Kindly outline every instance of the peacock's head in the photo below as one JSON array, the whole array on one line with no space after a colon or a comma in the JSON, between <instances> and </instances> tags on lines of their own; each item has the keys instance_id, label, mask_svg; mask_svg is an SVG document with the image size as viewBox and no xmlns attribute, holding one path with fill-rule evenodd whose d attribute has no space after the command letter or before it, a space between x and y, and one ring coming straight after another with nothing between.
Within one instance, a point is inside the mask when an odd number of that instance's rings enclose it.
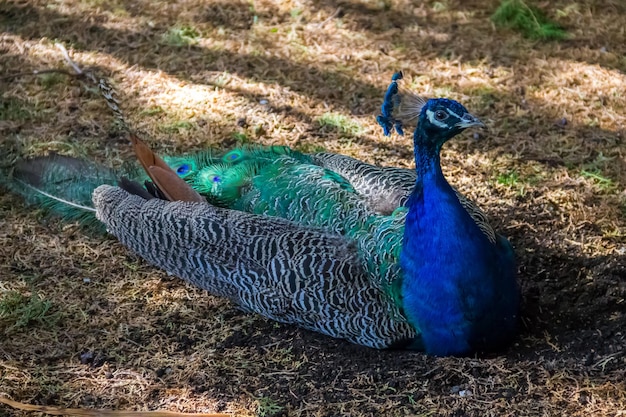
<instances>
[{"instance_id":1,"label":"peacock's head","mask_svg":"<svg viewBox=\"0 0 626 417\"><path fill-rule=\"evenodd\" d=\"M447 141L467 128L477 126L484 126L484 124L476 117L469 113L465 107L456 101L449 99L440 98L436 99L429 99L421 109L417 124L417 130L425 132L427 137L440 146Z\"/></svg>"},{"instance_id":2,"label":"peacock's head","mask_svg":"<svg viewBox=\"0 0 626 417\"><path fill-rule=\"evenodd\" d=\"M399 88L398 81L402 79L402 72L394 74L392 82L388 88L382 105L381 114L376 119L383 128L385 135L389 135L394 128L400 135L404 134L403 129L407 126L416 125L415 134L427 139L431 143L439 147L448 140L467 128L475 126L485 126L480 120L468 112L464 106L453 100L441 98L427 100L416 94Z\"/></svg>"}]
</instances>

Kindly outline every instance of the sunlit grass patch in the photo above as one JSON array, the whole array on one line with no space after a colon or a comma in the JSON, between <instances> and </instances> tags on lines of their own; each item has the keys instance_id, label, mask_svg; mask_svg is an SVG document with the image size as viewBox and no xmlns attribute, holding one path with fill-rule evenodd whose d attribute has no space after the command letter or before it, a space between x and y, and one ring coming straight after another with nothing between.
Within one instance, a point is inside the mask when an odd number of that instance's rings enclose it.
<instances>
[{"instance_id":1,"label":"sunlit grass patch","mask_svg":"<svg viewBox=\"0 0 626 417\"><path fill-rule=\"evenodd\" d=\"M292 8L290 11L290 16L293 18L291 19L295 19L302 15L302 10L303 9L295 7L297 8Z\"/></svg>"},{"instance_id":2,"label":"sunlit grass patch","mask_svg":"<svg viewBox=\"0 0 626 417\"><path fill-rule=\"evenodd\" d=\"M185 120L181 120L170 123L162 125L161 127L163 131L171 134L177 134L183 131L192 129L194 126L194 124Z\"/></svg>"},{"instance_id":3,"label":"sunlit grass patch","mask_svg":"<svg viewBox=\"0 0 626 417\"><path fill-rule=\"evenodd\" d=\"M511 169L496 175L496 183L515 191L517 195L524 197L527 193L529 188L533 187L540 183L544 178L544 173L539 169L535 168L535 169L520 171L516 169Z\"/></svg>"},{"instance_id":4,"label":"sunlit grass patch","mask_svg":"<svg viewBox=\"0 0 626 417\"><path fill-rule=\"evenodd\" d=\"M502 185L511 186L518 185L520 181L519 175L518 172L514 170L511 170L505 173L498 174L497 178L497 182Z\"/></svg>"},{"instance_id":5,"label":"sunlit grass patch","mask_svg":"<svg viewBox=\"0 0 626 417\"><path fill-rule=\"evenodd\" d=\"M359 123L342 114L336 113L326 113L317 119L319 126L323 129L334 130L344 135L351 136L356 136L363 133L364 129Z\"/></svg>"},{"instance_id":6,"label":"sunlit grass patch","mask_svg":"<svg viewBox=\"0 0 626 417\"><path fill-rule=\"evenodd\" d=\"M521 178L519 173L515 170L510 170L503 173L498 174L496 181L499 184L507 187L511 189L516 191L519 196L524 196L526 193L526 189L527 185L523 178Z\"/></svg>"},{"instance_id":7,"label":"sunlit grass patch","mask_svg":"<svg viewBox=\"0 0 626 417\"><path fill-rule=\"evenodd\" d=\"M447 2L435 1L432 6L432 10L439 13L447 11L449 8Z\"/></svg>"},{"instance_id":8,"label":"sunlit grass patch","mask_svg":"<svg viewBox=\"0 0 626 417\"><path fill-rule=\"evenodd\" d=\"M618 184L611 177L614 173L612 169L615 165L615 157L606 156L603 152L600 152L592 161L582 165L580 172L580 176L588 180L591 180L597 190L604 193L612 193L618 190Z\"/></svg>"},{"instance_id":9,"label":"sunlit grass patch","mask_svg":"<svg viewBox=\"0 0 626 417\"><path fill-rule=\"evenodd\" d=\"M161 106L152 106L150 107L145 109L140 112L140 115L145 116L152 116L160 114L162 114L165 112Z\"/></svg>"}]
</instances>

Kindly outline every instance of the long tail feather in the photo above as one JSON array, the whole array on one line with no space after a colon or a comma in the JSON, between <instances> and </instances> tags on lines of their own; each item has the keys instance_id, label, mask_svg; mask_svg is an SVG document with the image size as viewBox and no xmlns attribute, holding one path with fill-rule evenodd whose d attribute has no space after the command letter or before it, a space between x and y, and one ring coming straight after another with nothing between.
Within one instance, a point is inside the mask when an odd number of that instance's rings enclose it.
<instances>
[{"instance_id":1,"label":"long tail feather","mask_svg":"<svg viewBox=\"0 0 626 417\"><path fill-rule=\"evenodd\" d=\"M40 194L42 198L50 199L50 201L58 202L61 206L69 206L69 207L88 212L96 212L95 208L77 203L52 194L45 191L23 181L18 179L14 180L26 187L36 194Z\"/></svg>"},{"instance_id":2,"label":"long tail feather","mask_svg":"<svg viewBox=\"0 0 626 417\"><path fill-rule=\"evenodd\" d=\"M14 168L12 175L8 184L13 191L21 195L30 203L41 207L58 215L64 219L73 221L77 220L88 225L98 225L91 198L94 189L103 184L117 185L117 173L110 168L83 160L56 154L51 155L18 161Z\"/></svg>"},{"instance_id":3,"label":"long tail feather","mask_svg":"<svg viewBox=\"0 0 626 417\"><path fill-rule=\"evenodd\" d=\"M206 200L176 173L135 134L126 122L124 115L119 106L115 91L106 79L100 79L98 85L103 97L128 134L138 160L147 175L153 183L146 181L146 189L139 184L147 177L131 169L121 174L107 167L83 160L56 154L19 161L14 168L12 175L7 184L10 189L21 195L30 203L51 211L66 220L78 220L87 225L102 226L96 219L92 201L92 193L98 186L106 184L120 186L126 190L145 199L156 197L176 201L206 202Z\"/></svg>"}]
</instances>

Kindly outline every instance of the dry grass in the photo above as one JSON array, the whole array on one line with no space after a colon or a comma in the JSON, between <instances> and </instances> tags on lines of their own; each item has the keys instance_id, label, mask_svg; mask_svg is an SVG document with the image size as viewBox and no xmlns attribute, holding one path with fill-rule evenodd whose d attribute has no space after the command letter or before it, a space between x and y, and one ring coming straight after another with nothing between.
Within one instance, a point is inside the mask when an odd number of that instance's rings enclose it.
<instances>
[{"instance_id":1,"label":"dry grass","mask_svg":"<svg viewBox=\"0 0 626 417\"><path fill-rule=\"evenodd\" d=\"M418 353L373 351L239 312L235 307L148 266L111 239L87 235L76 226L47 221L12 195L0 196L0 302L20 300L27 314L48 303L43 317L0 318L0 395L31 404L115 409L226 412L239 416L433 415L456 416L626 416L626 159L624 143L626 120L626 6L620 1L547 2L551 17L568 30L572 38L562 42L536 43L506 30L495 30L489 19L498 1L270 1L144 1L63 0L54 2L18 0L0 3L0 114L1 166L9 167L15 157L54 151L93 158L114 165L131 156L124 136L96 92L64 75L6 78L16 72L65 67L53 41L63 42L80 64L113 78L130 121L163 154L248 141L341 152L376 163L411 166L411 148L408 139L384 138L373 120L392 72L402 69L413 87L427 95L457 98L489 125L480 142L465 136L447 145L441 158L449 180L481 205L516 246L524 295L524 328L511 350L495 358L431 358ZM0 415L27 415L0 405Z\"/></svg>"}]
</instances>

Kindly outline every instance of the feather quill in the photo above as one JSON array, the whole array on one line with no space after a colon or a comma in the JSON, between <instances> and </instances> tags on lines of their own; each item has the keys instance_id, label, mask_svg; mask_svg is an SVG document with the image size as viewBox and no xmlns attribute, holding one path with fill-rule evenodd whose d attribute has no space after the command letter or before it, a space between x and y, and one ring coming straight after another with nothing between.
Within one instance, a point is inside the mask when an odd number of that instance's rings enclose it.
<instances>
[{"instance_id":1,"label":"feather quill","mask_svg":"<svg viewBox=\"0 0 626 417\"><path fill-rule=\"evenodd\" d=\"M34 193L39 194L43 197L50 199L52 201L57 202L62 206L67 206L81 210L94 213L97 211L92 207L88 206L73 202L73 201L57 196L38 188L26 182L19 179L14 180L21 184L34 192Z\"/></svg>"}]
</instances>

